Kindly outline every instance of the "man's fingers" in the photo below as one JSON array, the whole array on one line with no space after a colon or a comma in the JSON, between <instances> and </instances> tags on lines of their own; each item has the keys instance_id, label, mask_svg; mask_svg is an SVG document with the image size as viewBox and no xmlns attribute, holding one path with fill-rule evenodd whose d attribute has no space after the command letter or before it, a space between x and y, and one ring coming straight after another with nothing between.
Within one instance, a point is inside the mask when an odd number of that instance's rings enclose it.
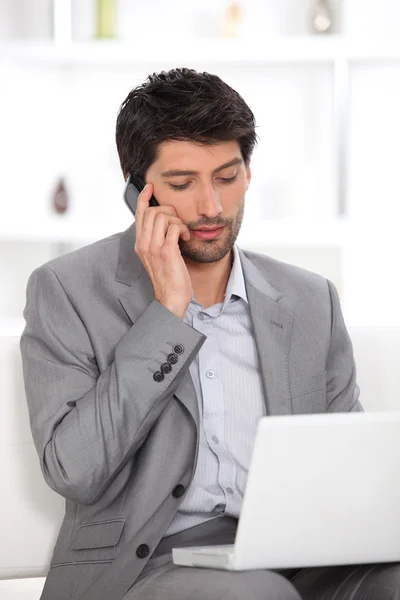
<instances>
[{"instance_id":1,"label":"man's fingers","mask_svg":"<svg viewBox=\"0 0 400 600\"><path fill-rule=\"evenodd\" d=\"M177 223L171 223L168 228L165 238L165 245L163 245L167 248L170 247L174 247L178 242L179 238L183 232L183 230L182 225L181 225ZM184 226L186 231L187 230L186 226Z\"/></svg>"},{"instance_id":2,"label":"man's fingers","mask_svg":"<svg viewBox=\"0 0 400 600\"><path fill-rule=\"evenodd\" d=\"M152 252L157 252L163 245L165 241L165 236L171 223L176 224L180 227L180 234L184 240L190 240L190 233L186 225L182 222L180 218L173 216L170 213L154 211L149 208L146 212L143 222L141 234L137 241L141 252L146 252L149 250Z\"/></svg>"},{"instance_id":3,"label":"man's fingers","mask_svg":"<svg viewBox=\"0 0 400 600\"><path fill-rule=\"evenodd\" d=\"M186 225L177 217L160 213L159 212L154 221L154 225L151 236L149 248L150 252L158 252L160 248L164 245L168 228L173 224L178 225L180 233L179 234L182 238L187 240L190 239L190 234Z\"/></svg>"},{"instance_id":4,"label":"man's fingers","mask_svg":"<svg viewBox=\"0 0 400 600\"><path fill-rule=\"evenodd\" d=\"M143 219L146 211L149 206L149 202L153 192L153 188L152 184L146 184L146 185L139 195L135 217L136 231L136 235L137 239L139 238L142 230L143 223Z\"/></svg>"},{"instance_id":5,"label":"man's fingers","mask_svg":"<svg viewBox=\"0 0 400 600\"><path fill-rule=\"evenodd\" d=\"M143 215L146 209L147 207L148 209L150 199L153 193L153 186L151 183L147 183L139 195L137 207L137 214Z\"/></svg>"}]
</instances>

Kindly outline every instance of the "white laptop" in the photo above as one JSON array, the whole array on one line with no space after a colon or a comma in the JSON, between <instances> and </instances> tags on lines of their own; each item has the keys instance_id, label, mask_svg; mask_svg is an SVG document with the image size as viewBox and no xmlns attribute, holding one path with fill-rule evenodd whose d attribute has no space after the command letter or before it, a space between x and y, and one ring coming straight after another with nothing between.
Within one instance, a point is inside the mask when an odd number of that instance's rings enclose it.
<instances>
[{"instance_id":1,"label":"white laptop","mask_svg":"<svg viewBox=\"0 0 400 600\"><path fill-rule=\"evenodd\" d=\"M179 565L234 570L295 568L400 561L400 411L380 413L344 413L263 417L259 423L234 545L173 548L173 562Z\"/></svg>"}]
</instances>

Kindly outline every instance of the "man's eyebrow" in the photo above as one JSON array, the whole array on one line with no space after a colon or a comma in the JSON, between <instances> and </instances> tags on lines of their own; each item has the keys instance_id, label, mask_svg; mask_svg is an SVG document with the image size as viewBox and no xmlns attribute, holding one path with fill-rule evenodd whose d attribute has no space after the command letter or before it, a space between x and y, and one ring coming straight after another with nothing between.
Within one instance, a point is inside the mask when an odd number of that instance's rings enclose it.
<instances>
[{"instance_id":1,"label":"man's eyebrow","mask_svg":"<svg viewBox=\"0 0 400 600\"><path fill-rule=\"evenodd\" d=\"M163 177L182 176L187 175L196 175L200 173L198 171L190 170L169 170L161 173L162 178ZM213 174L218 172L228 167L233 166L237 164L241 164L244 159L237 157L230 161L220 166L213 170Z\"/></svg>"}]
</instances>

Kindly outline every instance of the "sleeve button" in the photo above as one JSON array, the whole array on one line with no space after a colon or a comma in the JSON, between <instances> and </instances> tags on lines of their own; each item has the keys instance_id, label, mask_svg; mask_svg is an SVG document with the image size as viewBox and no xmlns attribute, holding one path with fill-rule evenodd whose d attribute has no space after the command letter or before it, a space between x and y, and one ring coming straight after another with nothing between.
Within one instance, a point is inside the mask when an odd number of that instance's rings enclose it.
<instances>
[{"instance_id":1,"label":"sleeve button","mask_svg":"<svg viewBox=\"0 0 400 600\"><path fill-rule=\"evenodd\" d=\"M165 374L167 374L171 372L172 368L171 364L168 362L161 364L161 372Z\"/></svg>"},{"instance_id":2,"label":"sleeve button","mask_svg":"<svg viewBox=\"0 0 400 600\"><path fill-rule=\"evenodd\" d=\"M164 374L160 371L158 371L154 373L153 377L154 381L159 382L163 381L164 377Z\"/></svg>"},{"instance_id":3,"label":"sleeve button","mask_svg":"<svg viewBox=\"0 0 400 600\"><path fill-rule=\"evenodd\" d=\"M174 353L172 353L167 356L167 361L171 364L173 365L177 363L178 361L178 356Z\"/></svg>"},{"instance_id":4,"label":"sleeve button","mask_svg":"<svg viewBox=\"0 0 400 600\"><path fill-rule=\"evenodd\" d=\"M184 350L184 346L181 344L176 344L174 348L174 352L178 355L179 355L183 354Z\"/></svg>"}]
</instances>

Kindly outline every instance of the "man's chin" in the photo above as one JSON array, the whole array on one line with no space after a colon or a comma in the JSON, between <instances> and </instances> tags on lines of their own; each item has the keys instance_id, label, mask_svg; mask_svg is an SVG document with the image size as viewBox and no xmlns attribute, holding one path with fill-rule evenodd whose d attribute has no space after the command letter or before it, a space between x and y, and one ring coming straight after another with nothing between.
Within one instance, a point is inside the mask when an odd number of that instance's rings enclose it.
<instances>
[{"instance_id":1,"label":"man's chin","mask_svg":"<svg viewBox=\"0 0 400 600\"><path fill-rule=\"evenodd\" d=\"M211 263L221 261L232 249L233 245L225 243L226 241L216 239L214 240L197 240L193 244L192 240L188 242L180 240L179 244L182 256L194 262L201 263Z\"/></svg>"}]
</instances>

